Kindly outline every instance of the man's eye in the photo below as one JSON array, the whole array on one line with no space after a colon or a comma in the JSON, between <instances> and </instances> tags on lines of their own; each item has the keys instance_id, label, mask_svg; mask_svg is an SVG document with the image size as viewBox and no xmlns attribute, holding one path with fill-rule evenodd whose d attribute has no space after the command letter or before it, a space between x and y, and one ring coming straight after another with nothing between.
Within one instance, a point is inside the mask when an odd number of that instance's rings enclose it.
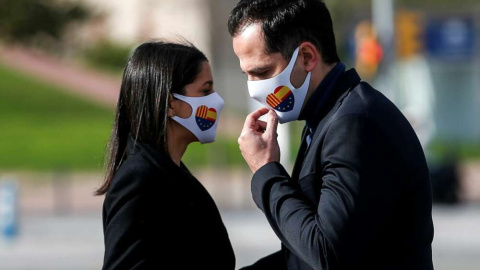
<instances>
[{"instance_id":1,"label":"man's eye","mask_svg":"<svg viewBox=\"0 0 480 270\"><path fill-rule=\"evenodd\" d=\"M210 94L211 90L209 89L205 89L201 91L206 95Z\"/></svg>"},{"instance_id":2,"label":"man's eye","mask_svg":"<svg viewBox=\"0 0 480 270\"><path fill-rule=\"evenodd\" d=\"M266 75L267 73L267 71L260 71L262 72L258 72L257 75L258 77L262 77Z\"/></svg>"},{"instance_id":3,"label":"man's eye","mask_svg":"<svg viewBox=\"0 0 480 270\"><path fill-rule=\"evenodd\" d=\"M256 78L257 77L261 79L265 79L270 77L271 73L271 71L269 70L264 70L266 71L262 71L256 74Z\"/></svg>"}]
</instances>

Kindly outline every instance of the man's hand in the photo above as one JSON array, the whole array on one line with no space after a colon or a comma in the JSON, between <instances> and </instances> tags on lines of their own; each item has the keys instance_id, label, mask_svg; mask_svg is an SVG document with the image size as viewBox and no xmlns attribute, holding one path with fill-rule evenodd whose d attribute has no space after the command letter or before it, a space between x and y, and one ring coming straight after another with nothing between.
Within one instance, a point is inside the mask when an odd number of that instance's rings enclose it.
<instances>
[{"instance_id":1,"label":"man's hand","mask_svg":"<svg viewBox=\"0 0 480 270\"><path fill-rule=\"evenodd\" d=\"M247 116L244 126L238 141L241 152L250 169L255 173L256 171L267 163L280 160L280 150L277 139L277 134L278 118L275 112L266 108L262 108L253 112ZM259 120L260 116L267 114L267 122Z\"/></svg>"}]
</instances>

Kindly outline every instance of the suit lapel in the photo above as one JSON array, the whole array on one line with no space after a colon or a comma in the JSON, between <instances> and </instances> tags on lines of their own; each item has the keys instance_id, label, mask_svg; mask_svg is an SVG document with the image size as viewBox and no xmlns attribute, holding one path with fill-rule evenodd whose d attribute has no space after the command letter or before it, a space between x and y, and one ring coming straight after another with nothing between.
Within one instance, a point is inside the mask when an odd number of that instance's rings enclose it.
<instances>
[{"instance_id":1,"label":"suit lapel","mask_svg":"<svg viewBox=\"0 0 480 270\"><path fill-rule=\"evenodd\" d=\"M316 129L311 141L310 146L313 145L318 138L325 125L331 120L333 115L334 115L341 105L343 101L348 95L351 91L353 89L360 83L360 78L357 73L353 70L349 70L347 73L347 80L340 84L340 89L343 89L335 104L325 117L320 121ZM306 150L308 152L311 147Z\"/></svg>"},{"instance_id":2,"label":"suit lapel","mask_svg":"<svg viewBox=\"0 0 480 270\"><path fill-rule=\"evenodd\" d=\"M307 147L306 136L307 138L307 127L305 126L302 132L302 137L300 146L297 155L294 165L292 173L292 178L295 183L298 179L298 176L303 163Z\"/></svg>"},{"instance_id":3,"label":"suit lapel","mask_svg":"<svg viewBox=\"0 0 480 270\"><path fill-rule=\"evenodd\" d=\"M301 171L304 165L305 159L312 145L316 143L322 130L327 123L332 119L334 114L338 109L341 105L344 99L349 93L352 89L356 87L360 82L360 78L354 69L352 69L345 72L345 79L341 81L337 89L339 90L332 98L333 102L330 103L330 110L327 105L324 111L325 115L318 124L313 135L312 140L309 146L307 146L306 138L308 134L307 133L307 127L305 126L302 133L302 139L301 143L296 159L293 169L291 178L294 182L298 182ZM314 146L313 148L318 148Z\"/></svg>"},{"instance_id":4,"label":"suit lapel","mask_svg":"<svg viewBox=\"0 0 480 270\"><path fill-rule=\"evenodd\" d=\"M326 124L330 122L333 117L332 116L334 115L341 105L343 100L348 94L351 90L348 90L339 98L335 105L328 113L319 123L312 138L312 140L309 147L306 150L305 156L306 155L312 147L311 147L317 140L323 129Z\"/></svg>"}]
</instances>

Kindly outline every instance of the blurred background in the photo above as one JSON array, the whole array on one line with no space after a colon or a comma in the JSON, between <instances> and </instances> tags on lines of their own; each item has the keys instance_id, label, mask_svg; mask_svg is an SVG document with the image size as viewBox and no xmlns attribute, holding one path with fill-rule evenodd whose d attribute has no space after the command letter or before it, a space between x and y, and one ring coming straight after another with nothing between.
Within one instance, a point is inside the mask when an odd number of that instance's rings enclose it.
<instances>
[{"instance_id":1,"label":"blurred background","mask_svg":"<svg viewBox=\"0 0 480 270\"><path fill-rule=\"evenodd\" d=\"M205 52L212 65L216 90L227 101L220 120L217 141L209 145L191 144L183 161L211 193L219 206L237 256L237 268L253 263L259 258L279 249L280 244L263 215L252 202L250 191L251 174L238 149L237 141L245 116L255 105L249 100L246 85L246 76L241 73L226 26L228 15L238 0L0 0L0 269L101 269L104 249L101 219L102 197L93 196L93 192L102 181L104 152L110 132L123 69L130 51L143 41L161 38L175 40L183 36ZM434 201L433 215L435 230L433 256L435 269L478 269L480 262L480 6L479 0L325 0L332 13L341 60L350 68L356 68L363 78L392 100L405 114L414 127L423 146L430 166ZM303 121L279 126L279 135L282 151L282 162L290 171L299 145Z\"/></svg>"}]
</instances>

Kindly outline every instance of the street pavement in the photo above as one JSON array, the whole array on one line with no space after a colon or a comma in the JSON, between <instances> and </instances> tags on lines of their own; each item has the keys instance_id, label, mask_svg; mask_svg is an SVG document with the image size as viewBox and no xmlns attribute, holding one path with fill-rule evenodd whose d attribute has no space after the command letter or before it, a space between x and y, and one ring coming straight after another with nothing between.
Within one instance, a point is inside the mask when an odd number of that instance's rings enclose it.
<instances>
[{"instance_id":1,"label":"street pavement","mask_svg":"<svg viewBox=\"0 0 480 270\"><path fill-rule=\"evenodd\" d=\"M76 270L101 269L103 252L103 240L101 218L100 213L87 213L72 215L36 214L30 213L21 217L20 235L12 242L0 241L0 269L17 270L69 269ZM433 257L436 270L478 270L480 265L480 204L467 204L456 206L434 206L433 216L435 227L435 236L433 244ZM222 215L236 253L237 261L237 268L253 263L259 258L279 250L280 243L268 225L263 215L259 210L252 207L241 209L221 209Z\"/></svg>"}]
</instances>

